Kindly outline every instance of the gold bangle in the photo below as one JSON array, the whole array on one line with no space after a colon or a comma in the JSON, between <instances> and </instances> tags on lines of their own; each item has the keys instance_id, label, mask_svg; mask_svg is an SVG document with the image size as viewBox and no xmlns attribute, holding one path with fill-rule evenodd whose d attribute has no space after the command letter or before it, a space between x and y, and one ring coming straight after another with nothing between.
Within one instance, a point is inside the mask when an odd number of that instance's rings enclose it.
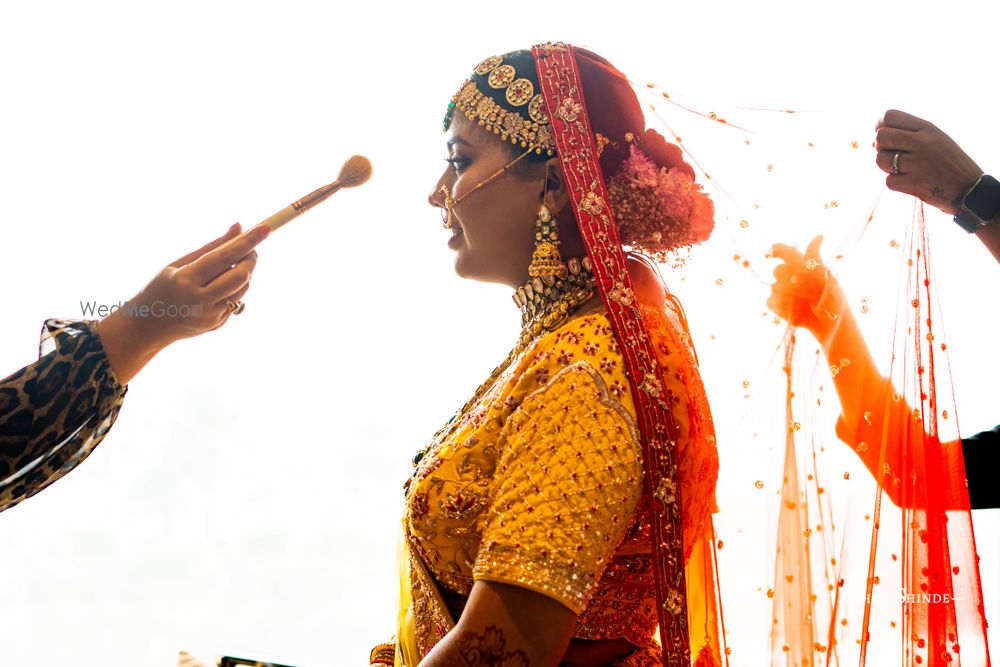
<instances>
[{"instance_id":1,"label":"gold bangle","mask_svg":"<svg viewBox=\"0 0 1000 667\"><path fill-rule=\"evenodd\" d=\"M395 660L396 648L395 643L385 643L375 646L370 653L370 665L393 665Z\"/></svg>"}]
</instances>

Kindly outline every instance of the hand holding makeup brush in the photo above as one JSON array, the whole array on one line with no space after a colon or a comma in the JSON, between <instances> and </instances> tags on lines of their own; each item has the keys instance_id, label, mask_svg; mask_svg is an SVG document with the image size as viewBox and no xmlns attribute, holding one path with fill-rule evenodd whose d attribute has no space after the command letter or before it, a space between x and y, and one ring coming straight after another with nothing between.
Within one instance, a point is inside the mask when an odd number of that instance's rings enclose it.
<instances>
[{"instance_id":1,"label":"hand holding makeup brush","mask_svg":"<svg viewBox=\"0 0 1000 667\"><path fill-rule=\"evenodd\" d=\"M245 305L241 300L249 288L250 277L257 261L255 247L271 233L302 213L323 201L341 188L354 187L367 181L371 174L371 163L362 156L353 156L344 165L335 181L305 196L242 234L239 224L235 225L223 236L169 264L135 297L98 324L98 330L113 370L121 384L125 384L162 349L180 339L196 336L221 327L231 316L242 313Z\"/></svg>"},{"instance_id":2,"label":"hand holding makeup brush","mask_svg":"<svg viewBox=\"0 0 1000 667\"><path fill-rule=\"evenodd\" d=\"M98 323L97 329L110 364L120 384L125 385L160 351L174 342L217 329L241 309L238 305L249 288L250 278L257 261L257 253L253 248L268 235L267 229L262 229L252 234L241 234L241 227L237 222L222 236L165 266L140 292Z\"/></svg>"}]
</instances>

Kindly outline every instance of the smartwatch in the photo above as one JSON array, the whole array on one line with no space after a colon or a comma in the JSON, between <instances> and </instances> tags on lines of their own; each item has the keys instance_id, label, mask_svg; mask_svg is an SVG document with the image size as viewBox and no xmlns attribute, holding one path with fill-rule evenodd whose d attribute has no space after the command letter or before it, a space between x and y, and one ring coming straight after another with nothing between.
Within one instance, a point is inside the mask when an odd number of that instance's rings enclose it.
<instances>
[{"instance_id":1,"label":"smartwatch","mask_svg":"<svg viewBox=\"0 0 1000 667\"><path fill-rule=\"evenodd\" d=\"M984 174L979 179L958 202L959 210L954 216L954 221L969 233L974 233L992 222L1000 212L1000 181L989 175Z\"/></svg>"}]
</instances>

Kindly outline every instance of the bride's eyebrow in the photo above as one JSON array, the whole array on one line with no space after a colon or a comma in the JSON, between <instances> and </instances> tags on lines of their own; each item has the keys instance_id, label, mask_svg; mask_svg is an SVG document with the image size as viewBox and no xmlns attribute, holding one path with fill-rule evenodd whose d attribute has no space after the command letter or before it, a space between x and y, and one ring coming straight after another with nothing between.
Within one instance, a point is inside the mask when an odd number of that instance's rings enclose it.
<instances>
[{"instance_id":1,"label":"bride's eyebrow","mask_svg":"<svg viewBox=\"0 0 1000 667\"><path fill-rule=\"evenodd\" d=\"M468 141L462 138L457 136L453 136L448 140L446 145L448 149L452 149L456 144L462 144L468 146L472 145Z\"/></svg>"}]
</instances>

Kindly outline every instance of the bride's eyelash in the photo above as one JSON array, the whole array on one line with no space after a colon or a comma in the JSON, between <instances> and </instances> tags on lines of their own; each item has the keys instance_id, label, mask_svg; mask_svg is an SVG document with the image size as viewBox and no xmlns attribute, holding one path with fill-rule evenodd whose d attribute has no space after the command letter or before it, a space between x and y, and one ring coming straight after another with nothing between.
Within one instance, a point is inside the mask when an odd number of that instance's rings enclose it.
<instances>
[{"instance_id":1,"label":"bride's eyelash","mask_svg":"<svg viewBox=\"0 0 1000 667\"><path fill-rule=\"evenodd\" d=\"M460 170L468 164L468 160L464 158L458 157L453 157L451 158L445 158L446 162L452 165L452 166L456 171Z\"/></svg>"}]
</instances>

